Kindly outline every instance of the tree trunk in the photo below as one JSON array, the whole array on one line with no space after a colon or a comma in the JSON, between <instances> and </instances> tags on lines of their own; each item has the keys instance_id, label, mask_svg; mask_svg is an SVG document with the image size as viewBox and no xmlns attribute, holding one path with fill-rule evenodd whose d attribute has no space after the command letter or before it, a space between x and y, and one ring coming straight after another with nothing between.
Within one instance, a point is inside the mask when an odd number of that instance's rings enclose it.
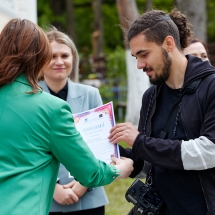
<instances>
[{"instance_id":1,"label":"tree trunk","mask_svg":"<svg viewBox=\"0 0 215 215\"><path fill-rule=\"evenodd\" d=\"M131 52L125 38L126 60L126 67L128 80L127 99L126 118L124 119L128 122L130 122L136 126L138 125L139 119L139 115L141 106L142 96L145 91L150 85L149 80L146 74L141 71L137 69L136 61L134 57L131 56ZM126 29L129 27L129 23L132 23L139 15L137 7L136 2L135 0L118 0L116 1L117 5L118 14L121 26Z\"/></svg>"},{"instance_id":2,"label":"tree trunk","mask_svg":"<svg viewBox=\"0 0 215 215\"><path fill-rule=\"evenodd\" d=\"M65 1L62 1L50 0L50 3L51 9L54 15L54 16L58 17L63 15L62 14L65 9ZM52 26L53 25L60 30L64 29L64 28L61 22L60 22L56 20L52 22Z\"/></svg>"},{"instance_id":3,"label":"tree trunk","mask_svg":"<svg viewBox=\"0 0 215 215\"><path fill-rule=\"evenodd\" d=\"M74 0L66 0L66 10L67 18L66 16L67 24L67 34L68 32L69 36L71 36L74 43L77 44L76 37L75 21L74 10Z\"/></svg>"},{"instance_id":4,"label":"tree trunk","mask_svg":"<svg viewBox=\"0 0 215 215\"><path fill-rule=\"evenodd\" d=\"M129 28L130 23L132 23L139 15L139 13L137 9L136 0L116 0L117 5L118 15L121 26L125 29ZM129 49L129 46L127 42L126 41L126 37L124 41L125 43L125 48L128 49Z\"/></svg>"},{"instance_id":5,"label":"tree trunk","mask_svg":"<svg viewBox=\"0 0 215 215\"><path fill-rule=\"evenodd\" d=\"M92 5L94 13L94 17L93 30L94 30L92 36L93 55L94 59L95 58L102 56L103 56L103 26L102 9L102 5L101 0L93 0L92 3Z\"/></svg>"},{"instance_id":6,"label":"tree trunk","mask_svg":"<svg viewBox=\"0 0 215 215\"><path fill-rule=\"evenodd\" d=\"M93 31L91 38L92 42L92 57L93 67L93 71L97 73L97 77L100 79L104 79L105 78L106 64L105 66L106 61L103 50L104 41L103 34L103 25L102 6L102 1L100 0L93 0L92 2L92 6L94 14Z\"/></svg>"},{"instance_id":7,"label":"tree trunk","mask_svg":"<svg viewBox=\"0 0 215 215\"><path fill-rule=\"evenodd\" d=\"M146 0L146 10L151 10L152 8L152 6L153 0Z\"/></svg>"},{"instance_id":8,"label":"tree trunk","mask_svg":"<svg viewBox=\"0 0 215 215\"><path fill-rule=\"evenodd\" d=\"M193 26L193 30L195 34L195 36L199 38L206 43L207 43L207 18L206 5L206 1L204 0L181 0L175 0L175 4L178 9L184 13L186 13L189 21Z\"/></svg>"}]
</instances>

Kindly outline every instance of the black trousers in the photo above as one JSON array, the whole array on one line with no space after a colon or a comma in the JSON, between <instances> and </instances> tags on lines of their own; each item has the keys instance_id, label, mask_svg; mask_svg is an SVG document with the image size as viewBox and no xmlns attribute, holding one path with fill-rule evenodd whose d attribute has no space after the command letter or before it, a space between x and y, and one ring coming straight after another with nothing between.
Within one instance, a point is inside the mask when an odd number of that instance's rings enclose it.
<instances>
[{"instance_id":1,"label":"black trousers","mask_svg":"<svg viewBox=\"0 0 215 215\"><path fill-rule=\"evenodd\" d=\"M50 212L49 215L104 215L105 213L105 207L103 206L100 207L91 209L79 211L65 213L59 212Z\"/></svg>"}]
</instances>

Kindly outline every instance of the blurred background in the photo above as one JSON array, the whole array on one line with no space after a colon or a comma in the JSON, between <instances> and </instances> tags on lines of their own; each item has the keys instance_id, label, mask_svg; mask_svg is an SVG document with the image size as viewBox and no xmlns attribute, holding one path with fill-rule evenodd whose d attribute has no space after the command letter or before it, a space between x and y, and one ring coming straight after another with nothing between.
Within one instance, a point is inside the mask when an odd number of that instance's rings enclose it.
<instances>
[{"instance_id":1,"label":"blurred background","mask_svg":"<svg viewBox=\"0 0 215 215\"><path fill-rule=\"evenodd\" d=\"M116 122L131 121L134 125L138 124L142 95L146 89L150 86L148 79L144 73L136 68L136 60L132 58L128 45L124 40L121 27L125 28L141 14L150 9L160 9L168 12L175 6L180 10L187 14L189 21L192 22L194 34L206 43L209 51L209 57L212 65L215 65L215 18L214 14L215 8L215 0L0 0L0 31L10 19L19 17L28 19L36 23L44 29L51 25L68 34L74 41L78 50L80 58L80 67L79 82L99 88L104 103L113 101ZM109 198L110 203L106 208L106 215L122 215L127 214L132 205L125 201L124 194L128 187L133 181L132 179L118 181L105 187Z\"/></svg>"},{"instance_id":2,"label":"blurred background","mask_svg":"<svg viewBox=\"0 0 215 215\"><path fill-rule=\"evenodd\" d=\"M131 58L129 47L124 41L123 34L120 25L126 29L132 21L147 10L152 8L164 10L168 12L175 6L180 10L187 14L189 20L193 25L193 30L196 36L203 40L207 44L209 51L211 64L215 66L215 18L214 14L215 8L215 0L115 0L0 0L0 31L11 18L18 17L30 19L44 29L51 25L68 34L74 41L77 47L80 58L80 68L79 81L99 88L104 103L113 101L115 113L116 122L129 121L136 125L138 124L139 116L139 111L141 104L141 97L144 92L150 85L148 79L144 73L136 68L136 63L135 59Z\"/></svg>"}]
</instances>

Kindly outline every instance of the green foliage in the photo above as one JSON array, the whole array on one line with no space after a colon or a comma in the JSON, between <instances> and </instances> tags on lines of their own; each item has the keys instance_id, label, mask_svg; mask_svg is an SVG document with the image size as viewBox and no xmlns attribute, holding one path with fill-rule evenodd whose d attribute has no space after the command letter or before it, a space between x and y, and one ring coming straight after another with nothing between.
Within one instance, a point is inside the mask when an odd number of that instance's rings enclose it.
<instances>
[{"instance_id":1,"label":"green foliage","mask_svg":"<svg viewBox=\"0 0 215 215\"><path fill-rule=\"evenodd\" d=\"M118 97L122 94L119 95L120 92L121 94L124 88L127 84L126 64L125 63L125 53L124 48L120 47L122 46L117 46L116 49L107 55L107 63L106 80L99 89L104 103L108 102L109 101L113 101L114 103L115 108L119 99L124 101L126 100L125 96ZM116 91L116 87L119 91L114 93L114 88Z\"/></svg>"},{"instance_id":2,"label":"green foliage","mask_svg":"<svg viewBox=\"0 0 215 215\"><path fill-rule=\"evenodd\" d=\"M102 10L103 14L104 32L104 47L105 53L108 53L113 51L116 47L117 46L124 47L123 40L123 36L121 30L119 26L119 22L116 5L114 4L103 4Z\"/></svg>"},{"instance_id":3,"label":"green foliage","mask_svg":"<svg viewBox=\"0 0 215 215\"><path fill-rule=\"evenodd\" d=\"M94 20L92 7L90 5L88 6L81 7L81 6L74 8L75 18L75 26L77 37L76 46L77 44L78 49L82 49L87 46L91 53L92 48L91 43L91 35L93 31L93 20ZM80 5L85 3L89 3L92 1L86 0L80 0L78 1L74 1L74 4L78 3Z\"/></svg>"},{"instance_id":4,"label":"green foliage","mask_svg":"<svg viewBox=\"0 0 215 215\"><path fill-rule=\"evenodd\" d=\"M153 9L155 9L169 11L171 10L173 6L174 0L164 0L166 1L158 0L154 0L152 1L153 3ZM140 14L144 13L147 10L146 5L146 0L136 0L138 9Z\"/></svg>"},{"instance_id":5,"label":"green foliage","mask_svg":"<svg viewBox=\"0 0 215 215\"><path fill-rule=\"evenodd\" d=\"M91 72L92 72L91 65L89 58L89 57L91 53L91 51L88 46L83 46L85 47L81 47L83 48L78 50L79 54L80 63L79 68L79 75L80 81L86 79L90 78L88 77Z\"/></svg>"},{"instance_id":6,"label":"green foliage","mask_svg":"<svg viewBox=\"0 0 215 215\"><path fill-rule=\"evenodd\" d=\"M158 0L153 0L153 9L163 10L167 12L171 11L172 7L173 9L174 4L174 0L164 0L166 1Z\"/></svg>"},{"instance_id":7,"label":"green foliage","mask_svg":"<svg viewBox=\"0 0 215 215\"><path fill-rule=\"evenodd\" d=\"M74 12L75 20L75 26L77 37L76 45L79 50L86 46L91 50L92 49L91 44L91 35L93 31L93 12L90 0L74 0L74 4L75 8ZM117 45L123 46L123 41L121 31L118 25L119 24L116 6L115 1L107 3L103 3L102 10L103 14L104 32L104 47L105 53L112 51ZM62 11L62 13L60 16L53 13L51 9L51 4L50 0L38 0L38 22L39 26L44 27L48 25L52 24L57 21L62 24L64 32L66 28L66 11Z\"/></svg>"},{"instance_id":8,"label":"green foliage","mask_svg":"<svg viewBox=\"0 0 215 215\"><path fill-rule=\"evenodd\" d=\"M39 0L38 2L37 0L37 4L38 18L38 25L42 27L49 25L51 22L51 18L54 16L50 7L50 1L48 0Z\"/></svg>"},{"instance_id":9,"label":"green foliage","mask_svg":"<svg viewBox=\"0 0 215 215\"><path fill-rule=\"evenodd\" d=\"M107 55L107 65L106 78L99 89L103 102L104 103L106 103L110 101L113 101L113 103L115 115L116 120L119 121L118 108L119 103L126 102L127 94L126 85L127 87L127 77L126 70L125 57L125 53L124 48L120 47L122 46L117 46L116 49Z\"/></svg>"},{"instance_id":10,"label":"green foliage","mask_svg":"<svg viewBox=\"0 0 215 215\"><path fill-rule=\"evenodd\" d=\"M133 183L134 179L127 178L129 179L122 179L115 181L112 183L104 187L108 197L109 203L109 204L105 206L105 215L126 215L134 205L131 203L127 202L127 201L125 198L125 193L130 185Z\"/></svg>"},{"instance_id":11,"label":"green foliage","mask_svg":"<svg viewBox=\"0 0 215 215\"><path fill-rule=\"evenodd\" d=\"M215 1L213 0L207 0L207 29L208 39L208 43L214 43L215 41L215 18L214 14L215 8Z\"/></svg>"},{"instance_id":12,"label":"green foliage","mask_svg":"<svg viewBox=\"0 0 215 215\"><path fill-rule=\"evenodd\" d=\"M127 78L125 60L125 49L120 46L116 46L114 50L108 54L107 59L107 73L106 77L110 79L115 79L115 81L119 83L121 85L125 85L127 81L126 82Z\"/></svg>"},{"instance_id":13,"label":"green foliage","mask_svg":"<svg viewBox=\"0 0 215 215\"><path fill-rule=\"evenodd\" d=\"M108 83L101 83L103 84L99 87L99 91L101 95L102 99L102 100L104 104L108 102L113 101L113 91L110 89L112 89L112 85Z\"/></svg>"},{"instance_id":14,"label":"green foliage","mask_svg":"<svg viewBox=\"0 0 215 215\"><path fill-rule=\"evenodd\" d=\"M118 46L123 47L123 40L122 33L119 26L118 16L115 1L103 0L102 13L103 11L104 35L104 49L106 55L114 50ZM87 46L90 52L92 48L91 45L91 36L93 29L93 13L91 4L91 0L74 0L75 8L75 25L77 37L77 48L80 50ZM50 0L37 0L38 12L38 24L42 27L51 24L56 21L60 22L64 27L64 31L66 28L66 12L63 10L62 15L58 16L52 12ZM207 24L208 36L208 42L214 42L215 34L215 18L214 14L215 6L215 0L207 0L207 14L208 20ZM153 0L153 9L160 9L170 11L174 5L174 0L164 0L166 1L158 0ZM136 0L140 15L146 10L146 0Z\"/></svg>"}]
</instances>

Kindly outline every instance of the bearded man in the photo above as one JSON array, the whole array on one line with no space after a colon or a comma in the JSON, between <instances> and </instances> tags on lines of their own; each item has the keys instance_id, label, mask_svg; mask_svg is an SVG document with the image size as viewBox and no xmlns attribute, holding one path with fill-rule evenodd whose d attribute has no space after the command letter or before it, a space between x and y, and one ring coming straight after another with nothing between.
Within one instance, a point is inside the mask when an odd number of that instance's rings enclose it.
<instances>
[{"instance_id":1,"label":"bearded man","mask_svg":"<svg viewBox=\"0 0 215 215\"><path fill-rule=\"evenodd\" d=\"M192 34L186 16L176 9L174 9L168 14L163 11L155 10L146 12L133 22L127 32L127 39L131 49L131 53L137 60L137 67L145 72L153 85L143 94L138 131L130 122L118 124L111 129L109 139L114 144L121 141L125 141L131 148L127 149L120 147L121 155L134 159L134 170L129 177L136 177L150 163L150 169L145 173L149 176L149 172L152 172L152 184L160 195L164 203L159 215L215 215L215 97L215 68L211 65L209 61L203 61L199 58L189 55L184 56L183 51L189 44Z\"/></svg>"}]
</instances>

